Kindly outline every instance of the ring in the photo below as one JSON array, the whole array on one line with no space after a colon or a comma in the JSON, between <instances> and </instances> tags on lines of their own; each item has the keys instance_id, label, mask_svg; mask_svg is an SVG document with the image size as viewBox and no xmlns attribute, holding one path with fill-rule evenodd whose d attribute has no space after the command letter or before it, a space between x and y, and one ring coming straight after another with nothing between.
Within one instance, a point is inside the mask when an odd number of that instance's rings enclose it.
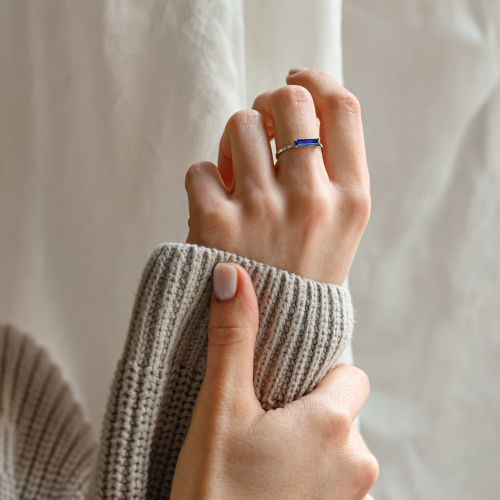
<instances>
[{"instance_id":1,"label":"ring","mask_svg":"<svg viewBox=\"0 0 500 500\"><path fill-rule=\"evenodd\" d=\"M278 159L278 156L283 152L289 149L295 148L316 147L321 147L323 150L323 146L321 143L319 138L315 139L295 139L294 144L286 146L277 151L276 155L276 159Z\"/></svg>"}]
</instances>

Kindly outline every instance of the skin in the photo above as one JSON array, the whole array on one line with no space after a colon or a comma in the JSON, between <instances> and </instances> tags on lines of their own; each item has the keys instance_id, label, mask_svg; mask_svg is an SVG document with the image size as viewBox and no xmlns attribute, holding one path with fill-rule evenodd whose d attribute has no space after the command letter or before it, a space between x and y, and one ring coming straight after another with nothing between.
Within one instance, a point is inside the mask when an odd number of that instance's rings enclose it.
<instances>
[{"instance_id":1,"label":"skin","mask_svg":"<svg viewBox=\"0 0 500 500\"><path fill-rule=\"evenodd\" d=\"M370 213L369 182L359 105L355 97L326 73L303 69L287 77L288 86L260 95L251 110L241 111L231 117L221 138L218 167L208 162L197 163L189 169L186 180L190 212L188 242L232 252L315 280L341 285L345 280ZM362 370L346 365L337 365L310 394L282 408L265 412L256 398L253 386L253 358L258 325L258 307L250 277L239 265L231 264L237 269L238 283L235 298L222 302L212 297L208 337L207 371L195 406L191 424L177 462L171 496L173 500L238 499L322 499L365 500L378 475L378 464L352 423L369 395L369 382ZM296 139L321 137L324 148L295 149L284 152L274 166L269 142L274 136L278 150Z\"/></svg>"},{"instance_id":2,"label":"skin","mask_svg":"<svg viewBox=\"0 0 500 500\"><path fill-rule=\"evenodd\" d=\"M218 166L208 162L197 163L188 170L186 181L190 212L188 242L229 251L317 281L341 285L346 278L370 214L370 189L359 103L356 98L330 76L319 71L305 70L289 76L285 87L262 94L256 99L252 110L240 111L230 118L221 139ZM275 167L269 142L274 136L277 150L292 143L295 138L320 138L325 149L315 148L292 149L282 153Z\"/></svg>"}]
</instances>

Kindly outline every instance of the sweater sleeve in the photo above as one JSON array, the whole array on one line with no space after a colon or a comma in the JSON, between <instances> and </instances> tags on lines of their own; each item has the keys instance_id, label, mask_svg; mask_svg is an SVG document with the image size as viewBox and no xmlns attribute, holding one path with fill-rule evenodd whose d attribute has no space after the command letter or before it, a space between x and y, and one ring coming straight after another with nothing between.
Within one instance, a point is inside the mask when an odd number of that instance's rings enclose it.
<instances>
[{"instance_id":1,"label":"sweater sleeve","mask_svg":"<svg viewBox=\"0 0 500 500\"><path fill-rule=\"evenodd\" d=\"M10 326L0 325L0 500L46 500L50 499L71 500L83 499L95 460L96 448L90 427L86 424L82 411L73 398L70 388L63 380L59 371L45 351L36 345L30 338Z\"/></svg>"},{"instance_id":2,"label":"sweater sleeve","mask_svg":"<svg viewBox=\"0 0 500 500\"><path fill-rule=\"evenodd\" d=\"M118 364L104 421L97 465L89 492L89 499L124 499L169 498L177 458L189 426L192 413L206 367L207 337L213 270L218 262L234 262L243 266L251 277L257 296L260 314L254 364L254 384L256 394L265 410L282 406L310 392L332 368L349 340L353 325L353 313L349 293L343 287L315 282L266 265L216 250L185 244L164 244L155 249L146 267L140 284L122 357Z\"/></svg>"}]
</instances>

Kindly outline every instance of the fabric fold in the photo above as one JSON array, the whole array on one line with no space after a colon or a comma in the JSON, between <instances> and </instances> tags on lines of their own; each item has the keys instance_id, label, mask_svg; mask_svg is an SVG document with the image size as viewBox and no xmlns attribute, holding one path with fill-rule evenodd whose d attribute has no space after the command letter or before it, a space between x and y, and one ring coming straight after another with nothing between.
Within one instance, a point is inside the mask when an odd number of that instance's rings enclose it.
<instances>
[{"instance_id":1,"label":"fabric fold","mask_svg":"<svg viewBox=\"0 0 500 500\"><path fill-rule=\"evenodd\" d=\"M349 292L342 287L315 282L278 269L225 252L193 245L167 243L156 248L145 269L136 299L125 348L117 369L104 423L96 472L89 495L93 498L168 498L178 455L188 429L195 402L206 369L207 335L214 266L220 262L234 262L243 266L251 277L258 299L260 316L254 363L254 384L257 397L265 410L282 406L310 392L332 368L348 342L353 329L353 312Z\"/></svg>"}]
</instances>

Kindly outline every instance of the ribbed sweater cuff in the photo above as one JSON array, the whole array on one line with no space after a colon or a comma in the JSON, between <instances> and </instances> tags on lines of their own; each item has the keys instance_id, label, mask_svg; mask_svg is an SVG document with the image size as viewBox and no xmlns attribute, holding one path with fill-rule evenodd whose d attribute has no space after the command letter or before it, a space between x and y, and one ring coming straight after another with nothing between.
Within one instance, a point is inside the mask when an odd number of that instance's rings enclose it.
<instances>
[{"instance_id":1,"label":"ribbed sweater cuff","mask_svg":"<svg viewBox=\"0 0 500 500\"><path fill-rule=\"evenodd\" d=\"M265 409L279 407L310 392L331 369L347 344L353 328L353 312L348 291L342 287L317 282L225 252L192 245L167 243L156 248L145 269L136 300L125 349L117 370L104 426L94 494L100 498L136 498L168 496L178 454L189 425L194 404L203 379L206 365L207 333L214 266L220 262L235 262L245 268L251 277L256 292L260 315L254 365L254 383L256 394Z\"/></svg>"}]
</instances>

